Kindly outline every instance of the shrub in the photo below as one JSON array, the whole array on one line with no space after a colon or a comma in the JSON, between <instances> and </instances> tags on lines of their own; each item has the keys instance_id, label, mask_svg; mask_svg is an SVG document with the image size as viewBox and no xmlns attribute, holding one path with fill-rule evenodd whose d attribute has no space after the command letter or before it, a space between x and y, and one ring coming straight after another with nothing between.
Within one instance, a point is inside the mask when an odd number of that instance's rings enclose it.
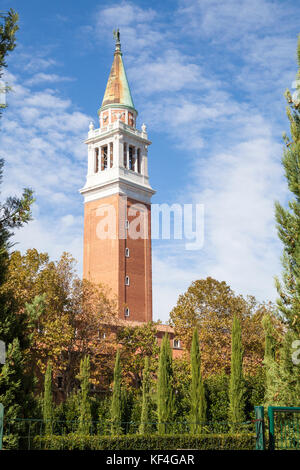
<instances>
[{"instance_id":1,"label":"shrub","mask_svg":"<svg viewBox=\"0 0 300 470\"><path fill-rule=\"evenodd\" d=\"M102 436L89 436L74 434L70 434L62 436L55 435L42 437L38 436L34 438L34 448L48 450L178 450L182 449L217 450L251 450L255 449L255 434L247 433L242 434L214 434L193 436L184 434L180 435L150 435L146 436L140 435Z\"/></svg>"}]
</instances>

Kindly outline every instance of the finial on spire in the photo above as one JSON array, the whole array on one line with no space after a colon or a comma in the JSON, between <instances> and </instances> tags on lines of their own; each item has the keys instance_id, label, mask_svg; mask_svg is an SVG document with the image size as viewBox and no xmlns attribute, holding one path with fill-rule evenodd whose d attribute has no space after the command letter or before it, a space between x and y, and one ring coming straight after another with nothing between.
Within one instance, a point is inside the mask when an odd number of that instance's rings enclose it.
<instances>
[{"instance_id":1,"label":"finial on spire","mask_svg":"<svg viewBox=\"0 0 300 470\"><path fill-rule=\"evenodd\" d=\"M118 27L116 31L114 28L113 32L113 36L116 42L116 46L115 50L118 51L122 50L121 49L120 36L119 28Z\"/></svg>"}]
</instances>

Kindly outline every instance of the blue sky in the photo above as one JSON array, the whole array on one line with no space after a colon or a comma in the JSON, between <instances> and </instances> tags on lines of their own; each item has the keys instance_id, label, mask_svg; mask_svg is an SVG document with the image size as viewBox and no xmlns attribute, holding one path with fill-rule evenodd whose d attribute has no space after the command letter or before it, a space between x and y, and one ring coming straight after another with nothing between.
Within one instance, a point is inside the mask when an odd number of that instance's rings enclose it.
<instances>
[{"instance_id":1,"label":"blue sky","mask_svg":"<svg viewBox=\"0 0 300 470\"><path fill-rule=\"evenodd\" d=\"M123 56L135 105L139 112L138 127L145 121L152 143L149 152L150 182L157 192L153 199L154 203L200 203L205 205L205 243L200 251L185 251L185 241L153 241L153 283L154 317L167 320L169 311L192 281L210 275L219 280L224 280L238 293L255 295L259 300L275 300L274 275L280 274L281 245L277 239L274 218L274 200L287 201L288 195L281 165L282 147L282 133L288 130L283 94L286 87L291 88L297 71L296 56L297 36L299 32L300 4L290 1L249 0L137 1L70 1L2 0L2 11L13 6L20 14L18 46L9 58L6 79L13 89L8 98L8 106L1 121L0 150L7 163L2 195L18 194L21 187L30 186L35 192L34 221L16 233L15 240L22 252L31 246L48 253L56 260L64 250L71 252L78 261L80 272L82 262L83 200L77 190L84 185L87 165L87 152L84 144L90 119L97 123L97 110L101 103L113 56L114 45L112 31L114 27L120 27Z\"/></svg>"}]
</instances>

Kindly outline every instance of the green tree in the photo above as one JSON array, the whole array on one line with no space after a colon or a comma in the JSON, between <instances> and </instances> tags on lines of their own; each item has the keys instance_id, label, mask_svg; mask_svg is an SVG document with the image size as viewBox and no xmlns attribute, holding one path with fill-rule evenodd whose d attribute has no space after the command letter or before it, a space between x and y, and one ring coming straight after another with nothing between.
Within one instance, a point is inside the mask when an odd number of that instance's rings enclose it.
<instances>
[{"instance_id":1,"label":"green tree","mask_svg":"<svg viewBox=\"0 0 300 470\"><path fill-rule=\"evenodd\" d=\"M233 320L232 329L231 356L231 370L229 388L229 420L234 428L238 423L242 423L245 417L244 413L245 403L245 390L243 372L243 352L241 330L241 323L236 315Z\"/></svg>"},{"instance_id":2,"label":"green tree","mask_svg":"<svg viewBox=\"0 0 300 470\"><path fill-rule=\"evenodd\" d=\"M296 364L292 353L297 351L293 348L293 344L297 339L295 332L288 330L284 335L283 341L279 349L278 358L267 357L266 363L268 378L265 396L265 405L282 406L299 406L300 387L299 372L300 374L299 364Z\"/></svg>"},{"instance_id":3,"label":"green tree","mask_svg":"<svg viewBox=\"0 0 300 470\"><path fill-rule=\"evenodd\" d=\"M145 434L151 432L150 420L151 404L150 392L151 382L149 367L149 358L147 355L145 358L145 364L143 372L142 396L142 407L141 416L140 433Z\"/></svg>"},{"instance_id":4,"label":"green tree","mask_svg":"<svg viewBox=\"0 0 300 470\"><path fill-rule=\"evenodd\" d=\"M190 395L191 397L191 412L190 416L191 426L192 432L196 433L201 431L201 426L206 420L206 404L204 384L202 379L201 372L201 361L199 345L199 340L198 331L196 327L194 330L191 349L191 369L192 375Z\"/></svg>"},{"instance_id":5,"label":"green tree","mask_svg":"<svg viewBox=\"0 0 300 470\"><path fill-rule=\"evenodd\" d=\"M33 399L32 395L34 383L33 377L29 377L26 371L28 367L27 356L23 353L29 344L26 325L26 313L16 315L15 294L14 289L2 291L3 286L7 279L8 274L9 252L11 245L10 239L13 235L13 230L20 227L31 219L31 206L33 202L33 192L29 189L24 189L21 198L11 197L0 203L0 341L4 342L7 352L5 365L0 365L0 400L5 406L6 417L13 419L19 417L26 417L28 412L32 412ZM0 15L2 21L0 25L0 78L3 74L3 70L6 65L6 55L15 48L15 35L18 28L18 14L11 10L5 15ZM3 175L4 160L0 158L0 184L2 183ZM4 106L0 106L0 117L2 110Z\"/></svg>"},{"instance_id":6,"label":"green tree","mask_svg":"<svg viewBox=\"0 0 300 470\"><path fill-rule=\"evenodd\" d=\"M267 392L267 398L270 403L282 403L286 405L299 404L300 374L300 362L292 359L300 337L300 187L299 183L300 179L300 36L299 34L297 51L298 61L298 70L296 80L296 91L292 94L288 89L285 94L287 101L287 114L290 124L290 135L283 134L285 146L282 161L289 190L291 194L291 199L285 209L278 201L275 205L275 214L277 225L278 235L283 245L283 252L282 261L283 269L282 280L276 279L276 285L279 296L277 302L280 313L286 323L286 330L281 348L279 352L279 358L277 362L270 359L268 363L270 381Z\"/></svg>"},{"instance_id":7,"label":"green tree","mask_svg":"<svg viewBox=\"0 0 300 470\"><path fill-rule=\"evenodd\" d=\"M244 298L240 295L236 295L227 284L209 277L192 282L190 286L185 293L179 296L177 304L170 313L171 322L175 329L176 336L181 339L187 350L190 350L194 328L198 328L201 351L202 370L204 378L212 374L218 374L223 368L226 373L230 374L231 334L231 326L234 315L238 315L245 333L243 337L244 357L244 368L247 373L254 374L261 365L263 358L264 335L261 326L261 320L264 313L270 311L270 305L263 303L259 304L254 297L248 296Z\"/></svg>"},{"instance_id":8,"label":"green tree","mask_svg":"<svg viewBox=\"0 0 300 470\"><path fill-rule=\"evenodd\" d=\"M122 389L121 385L122 377L122 371L120 359L120 353L119 348L117 351L114 370L114 375L113 392L111 406L111 429L112 435L118 435L122 433L121 423L122 409Z\"/></svg>"},{"instance_id":9,"label":"green tree","mask_svg":"<svg viewBox=\"0 0 300 470\"><path fill-rule=\"evenodd\" d=\"M158 425L158 430L159 434L165 434L168 430L168 424L172 421L174 414L174 402L173 379L172 353L168 334L165 334L162 341L160 350L158 375L157 392Z\"/></svg>"},{"instance_id":10,"label":"green tree","mask_svg":"<svg viewBox=\"0 0 300 470\"><path fill-rule=\"evenodd\" d=\"M300 179L300 36L299 34L298 45L298 70L296 83L297 88L293 96L288 89L285 94L288 103L287 110L287 115L290 122L290 136L284 135L285 148L282 161L289 190L292 194L293 198L285 209L278 201L275 205L275 214L277 223L278 235L283 244L283 258L282 256L283 269L282 284L277 278L276 285L279 294L278 305L280 311L284 317L290 329L300 336L300 187L299 183Z\"/></svg>"},{"instance_id":11,"label":"green tree","mask_svg":"<svg viewBox=\"0 0 300 470\"><path fill-rule=\"evenodd\" d=\"M264 401L265 405L272 405L269 402L270 397L273 392L274 382L274 374L276 367L275 355L276 357L276 335L274 326L271 319L271 315L265 315L262 320L262 324L265 334L265 349L264 360L265 382L265 392Z\"/></svg>"},{"instance_id":12,"label":"green tree","mask_svg":"<svg viewBox=\"0 0 300 470\"><path fill-rule=\"evenodd\" d=\"M80 381L81 386L80 391L79 418L79 422L78 433L88 435L90 432L92 422L91 413L91 404L89 395L90 385L90 360L89 356L85 356L81 361L80 366L80 373L78 377Z\"/></svg>"},{"instance_id":13,"label":"green tree","mask_svg":"<svg viewBox=\"0 0 300 470\"><path fill-rule=\"evenodd\" d=\"M149 361L150 372L155 372L157 369L157 357L159 353L156 336L157 332L156 324L153 322L149 322L141 326L119 328L117 335L117 342L122 345L121 354L123 369L123 376L128 385L133 385L134 388L140 388L142 381L142 373L146 357L152 358L150 362Z\"/></svg>"},{"instance_id":14,"label":"green tree","mask_svg":"<svg viewBox=\"0 0 300 470\"><path fill-rule=\"evenodd\" d=\"M52 385L52 367L50 362L49 362L46 369L44 386L43 405L43 419L45 427L45 434L52 434L53 416L53 408Z\"/></svg>"},{"instance_id":15,"label":"green tree","mask_svg":"<svg viewBox=\"0 0 300 470\"><path fill-rule=\"evenodd\" d=\"M19 18L17 13L12 9L10 9L7 14L0 13L0 21L1 19L0 28L0 79L3 74L3 70L6 66L6 57L10 51L14 49L16 45L16 33L19 28L17 23ZM5 87L0 89L0 93L6 93L9 87ZM4 104L0 104L0 117L1 115L2 109L7 106Z\"/></svg>"}]
</instances>

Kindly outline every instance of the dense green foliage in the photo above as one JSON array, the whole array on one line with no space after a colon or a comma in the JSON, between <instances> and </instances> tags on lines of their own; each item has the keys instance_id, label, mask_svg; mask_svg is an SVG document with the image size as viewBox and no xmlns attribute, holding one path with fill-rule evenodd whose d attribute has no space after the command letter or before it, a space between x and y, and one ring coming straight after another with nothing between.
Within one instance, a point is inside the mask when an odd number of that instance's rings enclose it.
<instances>
[{"instance_id":1,"label":"dense green foliage","mask_svg":"<svg viewBox=\"0 0 300 470\"><path fill-rule=\"evenodd\" d=\"M245 399L244 395L245 391L243 372L243 351L241 333L241 328L240 321L236 315L233 320L232 329L232 337L231 360L231 370L229 386L229 411L228 415L230 423L239 423L243 422L245 417L244 413Z\"/></svg>"},{"instance_id":2,"label":"dense green foliage","mask_svg":"<svg viewBox=\"0 0 300 470\"><path fill-rule=\"evenodd\" d=\"M109 436L82 436L74 434L62 436L48 436L44 438L36 437L33 444L36 449L79 450L171 450L186 449L213 450L253 450L255 447L255 434L248 433L240 434L204 434L196 436L186 435L151 435L143 436L138 434L113 437Z\"/></svg>"}]
</instances>

